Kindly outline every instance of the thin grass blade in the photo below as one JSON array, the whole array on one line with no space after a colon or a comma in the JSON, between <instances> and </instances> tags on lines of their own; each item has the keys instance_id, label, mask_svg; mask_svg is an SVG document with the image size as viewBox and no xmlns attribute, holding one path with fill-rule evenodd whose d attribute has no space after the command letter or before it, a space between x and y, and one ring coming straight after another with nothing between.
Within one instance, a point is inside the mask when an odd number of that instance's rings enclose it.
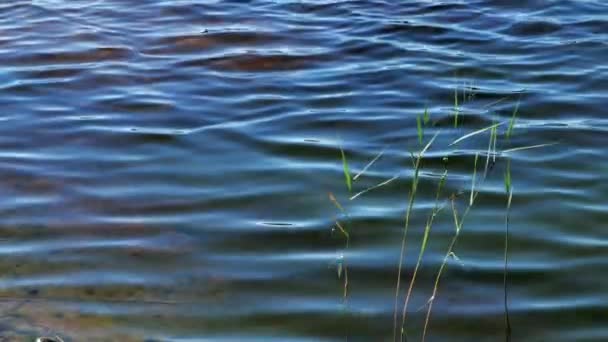
<instances>
[{"instance_id":1,"label":"thin grass blade","mask_svg":"<svg viewBox=\"0 0 608 342\"><path fill-rule=\"evenodd\" d=\"M469 205L473 205L475 189L476 176L477 170L477 165L479 154L480 153L476 153L475 155L474 170L472 180L471 190L470 197Z\"/></svg>"},{"instance_id":2,"label":"thin grass blade","mask_svg":"<svg viewBox=\"0 0 608 342\"><path fill-rule=\"evenodd\" d=\"M417 263L411 278L409 287L406 296L403 307L402 314L402 320L401 327L402 341L404 336L407 311L408 304L412 293L418 271L421 265L421 262L427 246L428 238L434 222L434 220L441 208L439 204L439 199L441 195L442 190L447 178L447 170L445 170L442 176L438 185L437 190L435 204L429 217L426 222L423 239L418 257Z\"/></svg>"},{"instance_id":3,"label":"thin grass blade","mask_svg":"<svg viewBox=\"0 0 608 342\"><path fill-rule=\"evenodd\" d=\"M396 174L396 175L384 181L366 189L357 193L356 195L351 196L349 200L353 200L366 193L373 190L377 189L390 183L395 180L399 177L399 174Z\"/></svg>"},{"instance_id":4,"label":"thin grass blade","mask_svg":"<svg viewBox=\"0 0 608 342\"><path fill-rule=\"evenodd\" d=\"M425 146L421 152L419 154L417 158L417 164L418 164L420 160L433 143L437 137L440 132L441 131L437 131Z\"/></svg>"},{"instance_id":5,"label":"thin grass blade","mask_svg":"<svg viewBox=\"0 0 608 342\"><path fill-rule=\"evenodd\" d=\"M486 109L493 106L498 104L509 98L508 95L497 100L483 106L482 108Z\"/></svg>"},{"instance_id":6,"label":"thin grass blade","mask_svg":"<svg viewBox=\"0 0 608 342\"><path fill-rule=\"evenodd\" d=\"M487 175L489 164L490 156L492 151L492 147L494 136L496 129L497 128L492 128L491 131L490 138L488 146L486 159L484 169L484 179Z\"/></svg>"},{"instance_id":7,"label":"thin grass blade","mask_svg":"<svg viewBox=\"0 0 608 342\"><path fill-rule=\"evenodd\" d=\"M474 136L482 133L495 127L497 127L505 123L506 122L500 122L502 123L497 123L492 125L475 131L467 134L455 140L447 146L452 146L466 139L470 138Z\"/></svg>"},{"instance_id":8,"label":"thin grass blade","mask_svg":"<svg viewBox=\"0 0 608 342\"><path fill-rule=\"evenodd\" d=\"M346 211L345 210L333 194L334 193L329 192L328 195L329 199L343 214L347 215Z\"/></svg>"},{"instance_id":9,"label":"thin grass blade","mask_svg":"<svg viewBox=\"0 0 608 342\"><path fill-rule=\"evenodd\" d=\"M555 143L548 143L535 145L519 147L504 150L501 152L505 154L509 153L531 149L535 149L538 148L551 146L559 144L558 142L553 142Z\"/></svg>"},{"instance_id":10,"label":"thin grass blade","mask_svg":"<svg viewBox=\"0 0 608 342\"><path fill-rule=\"evenodd\" d=\"M383 155L386 148L385 148L368 163L362 170L353 177L353 181L355 181L369 169L379 158Z\"/></svg>"},{"instance_id":11,"label":"thin grass blade","mask_svg":"<svg viewBox=\"0 0 608 342\"><path fill-rule=\"evenodd\" d=\"M406 245L407 235L409 227L410 217L415 199L416 195L419 178L420 165L424 154L430 147L438 135L440 131L437 131L416 158L416 161L414 167L414 175L410 192L409 201L406 213L402 237L399 259L397 274L397 279L395 289L394 309L393 320L393 340L397 340L397 324L399 297L401 281L401 274L403 266Z\"/></svg>"},{"instance_id":12,"label":"thin grass blade","mask_svg":"<svg viewBox=\"0 0 608 342\"><path fill-rule=\"evenodd\" d=\"M340 147L341 154L343 166L343 170L345 178L345 182L349 192L353 191L352 190L352 183L349 168L348 162L344 151L342 147Z\"/></svg>"},{"instance_id":13,"label":"thin grass blade","mask_svg":"<svg viewBox=\"0 0 608 342\"><path fill-rule=\"evenodd\" d=\"M517 115L519 110L520 102L521 99L518 99L518 101L514 109L508 128L505 134L506 139L510 139L511 136L513 131Z\"/></svg>"}]
</instances>

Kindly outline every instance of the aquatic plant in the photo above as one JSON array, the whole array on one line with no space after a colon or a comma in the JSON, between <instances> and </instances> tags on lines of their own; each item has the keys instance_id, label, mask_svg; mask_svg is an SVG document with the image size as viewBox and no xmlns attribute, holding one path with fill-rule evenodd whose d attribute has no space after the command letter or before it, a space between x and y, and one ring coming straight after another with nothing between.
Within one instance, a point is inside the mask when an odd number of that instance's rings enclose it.
<instances>
[{"instance_id":1,"label":"aquatic plant","mask_svg":"<svg viewBox=\"0 0 608 342\"><path fill-rule=\"evenodd\" d=\"M439 133L438 131L419 153L417 157L412 155L412 159L415 159L414 165L414 174L412 180L408 204L405 218L405 222L403 230L401 248L399 259L399 263L397 271L398 272L395 290L394 320L394 338L396 338L397 317L398 301L400 290L401 274L403 266L407 236L409 226L410 218L414 204L414 202L418 188L421 163L424 155L435 140Z\"/></svg>"},{"instance_id":2,"label":"aquatic plant","mask_svg":"<svg viewBox=\"0 0 608 342\"><path fill-rule=\"evenodd\" d=\"M505 337L508 342L511 337L511 326L508 309L508 279L509 227L513 190L511 178L511 154L520 151L550 146L556 143L549 143L508 148L501 151L497 149L500 128L508 124L502 135L508 141L512 136L519 111L519 100L508 121L496 122L491 125L461 135L442 149L445 168L438 181L433 206L425 221L417 259L400 310L399 299L402 294L401 284L409 230L419 188L423 161L426 153L431 149L441 132L431 124L429 108L425 108L423 114L416 116L417 142L422 148L417 153L409 152L412 163L412 173L401 235L401 241L397 267L397 277L395 283L393 317L393 341L407 340L406 326L407 322L408 308L425 253L430 242L430 233L438 215L449 203L454 227L454 234L450 240L444 256L435 275L431 294L426 303L426 312L422 329L422 342L426 339L429 329L433 305L439 294L440 284L450 259L458 260L455 249L467 217L477 201L481 186L487 179L498 158L506 161L504 178L507 201L505 212L505 229L503 259L504 263L503 286L504 291ZM469 194L464 202L459 204L464 189L444 196L443 191L449 179L447 164L450 155L460 152L455 147L464 141L485 133L490 133L486 149L475 151L474 156ZM370 168L375 164L384 153L383 149L352 178L350 174L349 162L342 147L339 147L345 184L352 201L376 189L384 186L398 179L401 173L352 195L354 183ZM336 219L335 227L345 238L345 250L349 248L352 232ZM348 297L348 271L345 259L339 265L338 275L344 274L344 298ZM459 129L459 115L458 88L454 93L454 127ZM350 219L347 211L330 192L330 199L349 223ZM463 90L462 99L471 101L474 96L472 84L470 95ZM433 136L425 142L425 130L435 130ZM482 174L479 167L480 159L485 153L485 161ZM489 107L505 100L501 99L489 105ZM461 215L458 207L465 207ZM465 129L461 124L460 129Z\"/></svg>"}]
</instances>

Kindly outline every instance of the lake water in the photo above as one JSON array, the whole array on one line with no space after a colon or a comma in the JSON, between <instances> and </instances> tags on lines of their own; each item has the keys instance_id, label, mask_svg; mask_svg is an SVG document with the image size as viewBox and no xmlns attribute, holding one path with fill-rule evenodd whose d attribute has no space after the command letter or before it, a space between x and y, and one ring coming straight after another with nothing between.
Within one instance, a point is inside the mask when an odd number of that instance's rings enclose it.
<instances>
[{"instance_id":1,"label":"lake water","mask_svg":"<svg viewBox=\"0 0 608 342\"><path fill-rule=\"evenodd\" d=\"M503 138L507 123L499 126L498 150L541 144L553 145L509 153L513 188L509 243L508 299L513 341L608 341L608 225L608 101L608 3L602 0L468 1L363 1L17 0L0 3L0 338L27 342L38 336L58 336L65 341L392 341L395 286L405 211L413 173L409 151L419 151L416 118L427 106L432 118L423 141L440 132L426 156L408 233L399 307L415 266L426 218L433 206L435 189L447 155L448 178L442 198L456 193L460 215L468 201L475 155L480 152L476 202L466 219L457 244L442 277L427 331L426 341L504 341L503 258L506 198L503 181L507 155L500 154L485 181L481 181L489 131L450 147L449 143L468 132L508 120L520 102L511 140ZM420 340L434 280L455 230L449 203L436 219L410 301L406 326L410 340ZM375 163L355 182L350 195L345 185L339 147L344 149L353 176L383 150ZM347 265L349 285L346 301L337 269ZM349 248L333 224L336 218L350 230ZM395 177L392 181L351 201L348 196ZM348 221L327 197L331 191L349 213ZM458 97L459 128L454 128L454 92Z\"/></svg>"}]
</instances>

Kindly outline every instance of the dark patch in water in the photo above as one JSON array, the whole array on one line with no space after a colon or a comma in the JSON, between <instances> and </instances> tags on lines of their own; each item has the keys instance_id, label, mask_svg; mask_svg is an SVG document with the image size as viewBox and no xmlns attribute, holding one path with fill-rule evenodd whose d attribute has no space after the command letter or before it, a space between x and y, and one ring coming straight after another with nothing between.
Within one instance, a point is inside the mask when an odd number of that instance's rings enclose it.
<instances>
[{"instance_id":1,"label":"dark patch in water","mask_svg":"<svg viewBox=\"0 0 608 342\"><path fill-rule=\"evenodd\" d=\"M263 32L239 31L227 31L221 32L208 31L197 35L183 35L163 38L156 42L152 42L150 48L141 51L146 54L165 54L170 55L183 53L202 52L208 52L214 49L226 47L248 46L253 47L263 45L280 43L281 38L272 34Z\"/></svg>"},{"instance_id":2,"label":"dark patch in water","mask_svg":"<svg viewBox=\"0 0 608 342\"><path fill-rule=\"evenodd\" d=\"M73 64L125 60L133 56L133 54L131 50L127 48L107 47L97 48L91 50L75 52L71 51L43 52L36 53L25 55L15 59L9 60L8 63L18 65L45 65L49 64L53 65L60 64Z\"/></svg>"},{"instance_id":3,"label":"dark patch in water","mask_svg":"<svg viewBox=\"0 0 608 342\"><path fill-rule=\"evenodd\" d=\"M517 36L524 36L522 37L550 34L556 33L561 29L561 25L548 21L523 21L515 24L510 27L506 32L506 33Z\"/></svg>"},{"instance_id":4,"label":"dark patch in water","mask_svg":"<svg viewBox=\"0 0 608 342\"><path fill-rule=\"evenodd\" d=\"M178 65L188 67L206 67L219 70L239 72L258 72L291 71L299 70L311 67L320 61L321 57L313 55L309 56L280 54L263 55L252 53L248 54L243 54L219 57L206 58L202 59L194 59L182 62Z\"/></svg>"}]
</instances>

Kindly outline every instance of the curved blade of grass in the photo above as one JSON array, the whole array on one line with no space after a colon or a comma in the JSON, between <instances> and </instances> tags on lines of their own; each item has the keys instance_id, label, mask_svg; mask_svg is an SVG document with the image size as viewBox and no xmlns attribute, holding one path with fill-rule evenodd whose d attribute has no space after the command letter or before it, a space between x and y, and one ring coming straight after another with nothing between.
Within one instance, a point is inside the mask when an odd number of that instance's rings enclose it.
<instances>
[{"instance_id":1,"label":"curved blade of grass","mask_svg":"<svg viewBox=\"0 0 608 342\"><path fill-rule=\"evenodd\" d=\"M487 155L484 170L484 179L487 175L489 164L490 156L492 153L492 147L494 142L495 142L497 131L497 127L493 127L491 130L490 138L488 146Z\"/></svg>"},{"instance_id":2,"label":"curved blade of grass","mask_svg":"<svg viewBox=\"0 0 608 342\"><path fill-rule=\"evenodd\" d=\"M428 105L425 109L423 116L423 121L424 125L427 125L429 123L430 119L430 112L428 110Z\"/></svg>"},{"instance_id":3,"label":"curved blade of grass","mask_svg":"<svg viewBox=\"0 0 608 342\"><path fill-rule=\"evenodd\" d=\"M332 194L334 193L329 192L328 195L330 201L345 215L347 215L347 213L340 203L338 201L334 195Z\"/></svg>"},{"instance_id":4,"label":"curved blade of grass","mask_svg":"<svg viewBox=\"0 0 608 342\"><path fill-rule=\"evenodd\" d=\"M386 148L385 148L368 163L362 170L353 177L353 181L355 181L369 169L383 154Z\"/></svg>"},{"instance_id":5,"label":"curved blade of grass","mask_svg":"<svg viewBox=\"0 0 608 342\"><path fill-rule=\"evenodd\" d=\"M508 128L505 134L506 139L510 139L511 136L514 128L514 126L519 109L520 103L520 99L518 99L518 101L514 109ZM521 95L520 94L520 98L521 98Z\"/></svg>"},{"instance_id":6,"label":"curved blade of grass","mask_svg":"<svg viewBox=\"0 0 608 342\"><path fill-rule=\"evenodd\" d=\"M500 103L509 98L509 96L506 96L483 106L484 109L488 108Z\"/></svg>"},{"instance_id":7,"label":"curved blade of grass","mask_svg":"<svg viewBox=\"0 0 608 342\"><path fill-rule=\"evenodd\" d=\"M438 132L436 132L429 142L425 145L424 149L420 152L418 157L417 158L417 163L419 163L422 157L430 147L437 137L440 132L439 130Z\"/></svg>"},{"instance_id":8,"label":"curved blade of grass","mask_svg":"<svg viewBox=\"0 0 608 342\"><path fill-rule=\"evenodd\" d=\"M467 134L455 140L447 146L452 146L462 141L471 137L482 133L495 127L497 127L505 123L506 122L500 122L502 123L497 123L492 125L475 131Z\"/></svg>"},{"instance_id":9,"label":"curved blade of grass","mask_svg":"<svg viewBox=\"0 0 608 342\"><path fill-rule=\"evenodd\" d=\"M350 198L349 200L353 200L366 193L386 185L390 183L399 177L399 173L389 179L386 180L371 187L359 192L351 197Z\"/></svg>"},{"instance_id":10,"label":"curved blade of grass","mask_svg":"<svg viewBox=\"0 0 608 342\"><path fill-rule=\"evenodd\" d=\"M344 291L343 296L345 301L348 295L348 269L347 264L345 258L342 262L343 271L344 275ZM346 229L338 222L340 221L335 221L335 224L338 228L341 233L345 236L346 242L345 247L345 251L347 251L349 247L350 236Z\"/></svg>"},{"instance_id":11,"label":"curved blade of grass","mask_svg":"<svg viewBox=\"0 0 608 342\"><path fill-rule=\"evenodd\" d=\"M477 169L477 165L479 154L480 153L477 153L475 154L474 169L472 181L470 197L469 205L473 205L475 185Z\"/></svg>"},{"instance_id":12,"label":"curved blade of grass","mask_svg":"<svg viewBox=\"0 0 608 342\"><path fill-rule=\"evenodd\" d=\"M506 154L518 151L521 151L530 149L534 149L544 147L551 146L559 144L558 142L553 142L555 143L548 143L535 145L519 147L503 150L502 153Z\"/></svg>"},{"instance_id":13,"label":"curved blade of grass","mask_svg":"<svg viewBox=\"0 0 608 342\"><path fill-rule=\"evenodd\" d=\"M343 170L345 178L345 182L349 192L353 191L352 190L352 183L349 169L348 162L346 158L346 156L342 147L340 147L341 154L343 166Z\"/></svg>"}]
</instances>

